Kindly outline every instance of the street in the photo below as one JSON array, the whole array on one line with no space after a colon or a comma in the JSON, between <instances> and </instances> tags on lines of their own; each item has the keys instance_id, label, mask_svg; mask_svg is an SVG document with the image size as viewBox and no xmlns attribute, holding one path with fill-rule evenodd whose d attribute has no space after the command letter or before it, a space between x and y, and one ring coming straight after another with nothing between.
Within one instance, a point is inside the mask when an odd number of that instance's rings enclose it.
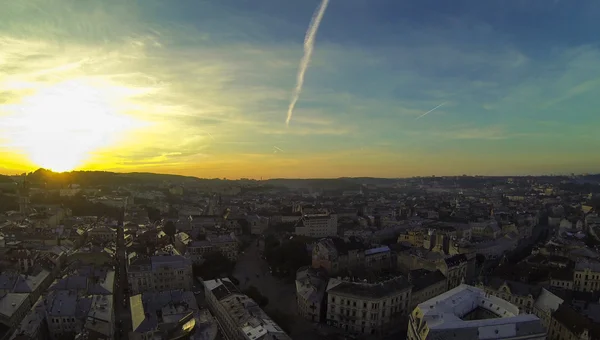
<instances>
[{"instance_id":1,"label":"street","mask_svg":"<svg viewBox=\"0 0 600 340\"><path fill-rule=\"evenodd\" d=\"M116 256L115 277L114 304L116 324L115 339L128 339L128 333L132 330L131 315L129 309L129 298L125 291L128 286L126 267L126 253L124 241L124 235L123 226L118 226L117 229ZM126 305L123 303L126 299Z\"/></svg>"},{"instance_id":2,"label":"street","mask_svg":"<svg viewBox=\"0 0 600 340\"><path fill-rule=\"evenodd\" d=\"M255 242L251 242L250 246L244 250L244 253L240 255L234 269L233 276L239 280L239 289L243 290L251 286L255 286L260 292L260 293L268 298L269 302L264 309L268 315L273 315L276 313L288 315L293 320L292 329L290 336L295 339L317 339L316 329L317 325L309 322L303 318L297 315L296 293L294 283L287 283L282 279L275 277L269 273L269 267L266 261L261 258L260 254Z\"/></svg>"}]
</instances>

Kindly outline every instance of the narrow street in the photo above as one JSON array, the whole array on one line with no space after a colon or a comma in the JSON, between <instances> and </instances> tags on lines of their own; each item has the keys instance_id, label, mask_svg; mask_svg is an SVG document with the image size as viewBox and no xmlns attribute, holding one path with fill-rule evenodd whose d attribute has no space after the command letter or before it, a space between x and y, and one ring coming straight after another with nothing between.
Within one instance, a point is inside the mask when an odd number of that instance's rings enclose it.
<instances>
[{"instance_id":1,"label":"narrow street","mask_svg":"<svg viewBox=\"0 0 600 340\"><path fill-rule=\"evenodd\" d=\"M131 317L129 309L129 298L125 291L128 286L126 268L126 251L124 241L124 231L122 226L118 226L117 230L116 254L115 279L114 304L116 324L116 330L115 339L128 339L128 333L132 330Z\"/></svg>"}]
</instances>

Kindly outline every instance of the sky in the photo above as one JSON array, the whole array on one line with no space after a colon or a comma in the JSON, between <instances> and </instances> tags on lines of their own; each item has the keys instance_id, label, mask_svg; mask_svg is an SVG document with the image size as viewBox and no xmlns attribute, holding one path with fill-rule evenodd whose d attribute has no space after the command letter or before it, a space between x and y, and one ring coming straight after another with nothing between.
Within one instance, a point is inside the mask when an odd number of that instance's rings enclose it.
<instances>
[{"instance_id":1,"label":"sky","mask_svg":"<svg viewBox=\"0 0 600 340\"><path fill-rule=\"evenodd\" d=\"M24 1L0 0L0 173L11 174L43 167L60 171L73 169L170 173L212 178L293 178L358 176L393 177L472 174L489 175L514 175L600 172L600 95L600 2L596 0L330 0L315 37L314 49L291 121L286 125L287 110L295 88L306 31L321 0L30 0Z\"/></svg>"}]
</instances>

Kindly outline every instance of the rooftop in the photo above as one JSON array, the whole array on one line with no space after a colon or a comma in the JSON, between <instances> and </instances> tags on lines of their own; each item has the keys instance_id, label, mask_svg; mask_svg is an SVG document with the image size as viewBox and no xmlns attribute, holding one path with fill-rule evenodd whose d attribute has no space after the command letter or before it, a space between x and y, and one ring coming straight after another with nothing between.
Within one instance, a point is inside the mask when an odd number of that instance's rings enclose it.
<instances>
[{"instance_id":1,"label":"rooftop","mask_svg":"<svg viewBox=\"0 0 600 340\"><path fill-rule=\"evenodd\" d=\"M545 334L545 330L540 321L535 315L527 314L519 314L519 307L494 296L488 295L482 290L478 288L462 284L452 290L419 304L413 313L417 320L423 319L417 326L419 332L426 327L433 338L444 338L448 336L448 332L452 332L456 338L466 337L471 338L487 339L522 336L536 334ZM462 320L465 316L477 308L485 309L498 317L475 320Z\"/></svg>"}]
</instances>

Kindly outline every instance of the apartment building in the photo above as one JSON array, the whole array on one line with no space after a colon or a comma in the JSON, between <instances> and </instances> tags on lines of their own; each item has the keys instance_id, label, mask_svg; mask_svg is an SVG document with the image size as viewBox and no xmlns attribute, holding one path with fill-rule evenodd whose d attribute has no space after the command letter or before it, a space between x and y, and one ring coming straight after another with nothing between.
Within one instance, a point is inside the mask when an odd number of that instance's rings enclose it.
<instances>
[{"instance_id":1,"label":"apartment building","mask_svg":"<svg viewBox=\"0 0 600 340\"><path fill-rule=\"evenodd\" d=\"M446 277L448 281L448 289L451 289L460 285L466 279L468 266L468 257L464 254L458 254L445 259L439 262L438 268Z\"/></svg>"},{"instance_id":2,"label":"apartment building","mask_svg":"<svg viewBox=\"0 0 600 340\"><path fill-rule=\"evenodd\" d=\"M498 278L492 278L486 282L480 282L477 286L482 289L487 293L507 301L519 307L520 311L527 313L533 313L536 300L540 296L542 289L541 287L515 281L505 280Z\"/></svg>"},{"instance_id":3,"label":"apartment building","mask_svg":"<svg viewBox=\"0 0 600 340\"><path fill-rule=\"evenodd\" d=\"M68 338L72 338L85 331L88 334L93 334L93 338L100 339L114 339L115 323L115 319L112 295L79 295L77 292L69 290L58 290L52 292L46 299L46 317L50 338L56 340Z\"/></svg>"},{"instance_id":4,"label":"apartment building","mask_svg":"<svg viewBox=\"0 0 600 340\"><path fill-rule=\"evenodd\" d=\"M595 261L587 260L581 260L576 263L574 270L574 282L573 289L577 291L587 292L596 291L600 290L600 263Z\"/></svg>"},{"instance_id":5,"label":"apartment building","mask_svg":"<svg viewBox=\"0 0 600 340\"><path fill-rule=\"evenodd\" d=\"M326 272L321 269L317 269L310 267L303 267L298 270L296 274L296 294L298 310L298 314L304 318L312 322L321 322L325 315L325 303L324 299L327 282Z\"/></svg>"},{"instance_id":6,"label":"apartment building","mask_svg":"<svg viewBox=\"0 0 600 340\"><path fill-rule=\"evenodd\" d=\"M217 320L221 329L229 340L265 340L269 339L286 340L292 340L257 304L254 300L245 295L240 293L236 286L227 278L222 279L208 280L203 282L206 300L210 310Z\"/></svg>"},{"instance_id":7,"label":"apartment building","mask_svg":"<svg viewBox=\"0 0 600 340\"><path fill-rule=\"evenodd\" d=\"M546 331L538 317L532 314L520 314L519 307L497 297L487 294L484 290L463 284L420 304L410 314L407 336L408 340L443 339L459 339L463 340L478 339L497 339L542 340L546 339Z\"/></svg>"},{"instance_id":8,"label":"apartment building","mask_svg":"<svg viewBox=\"0 0 600 340\"><path fill-rule=\"evenodd\" d=\"M365 262L365 268L373 270L379 270L386 269L390 268L391 264L391 249L387 246L384 246L365 250L364 254Z\"/></svg>"},{"instance_id":9,"label":"apartment building","mask_svg":"<svg viewBox=\"0 0 600 340\"><path fill-rule=\"evenodd\" d=\"M184 256L178 255L165 255L161 256L141 257L134 257L130 258L127 266L127 272L129 287L131 294L138 294L146 292L156 292L181 289L186 290L191 290L192 284L192 261Z\"/></svg>"},{"instance_id":10,"label":"apartment building","mask_svg":"<svg viewBox=\"0 0 600 340\"><path fill-rule=\"evenodd\" d=\"M364 267L365 263L365 251L367 247L357 239L352 237L345 240L337 237L328 237L320 240L314 244L312 252L312 268L324 268L331 276L341 271L352 268Z\"/></svg>"},{"instance_id":11,"label":"apartment building","mask_svg":"<svg viewBox=\"0 0 600 340\"><path fill-rule=\"evenodd\" d=\"M181 329L191 331L200 312L195 297L193 293L180 290L172 290L174 291L150 292L134 295L129 298L131 318L132 320L132 328L127 337L132 340L161 339L165 331L170 329L179 325Z\"/></svg>"},{"instance_id":12,"label":"apartment building","mask_svg":"<svg viewBox=\"0 0 600 340\"><path fill-rule=\"evenodd\" d=\"M213 252L219 252L224 256L233 261L236 261L238 256L238 243L232 235L208 235L205 240L188 242L186 252L195 261L201 260L204 255Z\"/></svg>"},{"instance_id":13,"label":"apartment building","mask_svg":"<svg viewBox=\"0 0 600 340\"><path fill-rule=\"evenodd\" d=\"M88 237L91 241L96 242L104 243L105 242L115 242L117 235L117 230L111 226L101 225L103 226L98 226L91 228L88 232Z\"/></svg>"},{"instance_id":14,"label":"apartment building","mask_svg":"<svg viewBox=\"0 0 600 340\"><path fill-rule=\"evenodd\" d=\"M295 229L295 234L298 235L318 238L332 236L337 236L338 222L337 214L326 212L328 213L304 214L302 217L297 223Z\"/></svg>"},{"instance_id":15,"label":"apartment building","mask_svg":"<svg viewBox=\"0 0 600 340\"><path fill-rule=\"evenodd\" d=\"M446 277L438 270L434 271L430 271L422 269L417 270L410 271L409 279L412 287L411 296L411 302L409 308L410 311L414 310L418 304L430 299L447 291L448 282Z\"/></svg>"},{"instance_id":16,"label":"apartment building","mask_svg":"<svg viewBox=\"0 0 600 340\"><path fill-rule=\"evenodd\" d=\"M555 340L572 339L581 340L593 340L600 339L600 324L594 322L590 319L581 314L566 303L562 303L552 314L552 320L548 332L548 340Z\"/></svg>"},{"instance_id":17,"label":"apartment building","mask_svg":"<svg viewBox=\"0 0 600 340\"><path fill-rule=\"evenodd\" d=\"M399 319L410 312L411 286L407 278L397 277L390 280L376 283L353 282L337 279L330 279L327 288L327 304L326 319L328 325L340 328L347 332L358 334L385 335L395 330Z\"/></svg>"}]
</instances>

